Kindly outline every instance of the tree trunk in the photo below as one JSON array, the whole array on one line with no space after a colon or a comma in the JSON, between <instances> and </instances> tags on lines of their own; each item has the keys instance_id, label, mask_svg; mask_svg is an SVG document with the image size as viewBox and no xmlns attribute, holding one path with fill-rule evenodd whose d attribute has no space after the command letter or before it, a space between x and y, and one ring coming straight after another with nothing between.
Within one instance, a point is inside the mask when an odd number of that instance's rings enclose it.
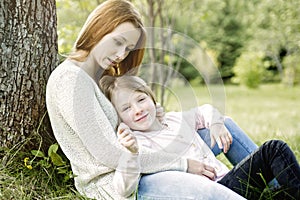
<instances>
[{"instance_id":1,"label":"tree trunk","mask_svg":"<svg viewBox=\"0 0 300 200\"><path fill-rule=\"evenodd\" d=\"M17 143L22 142L37 131L41 124L49 125L47 118L45 100L45 91L48 78L51 72L58 63L57 30L56 7L55 0L33 0L29 1L17 0L0 0L0 49L1 53L0 84L0 147L11 147ZM38 134L44 138L52 135L51 130L47 129L50 132L44 131Z\"/></svg>"}]
</instances>

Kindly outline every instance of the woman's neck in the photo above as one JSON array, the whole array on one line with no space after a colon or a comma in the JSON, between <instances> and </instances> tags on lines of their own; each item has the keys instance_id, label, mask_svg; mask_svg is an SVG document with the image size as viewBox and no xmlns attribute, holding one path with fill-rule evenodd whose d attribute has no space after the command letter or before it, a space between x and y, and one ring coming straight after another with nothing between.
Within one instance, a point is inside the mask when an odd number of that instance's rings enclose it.
<instances>
[{"instance_id":1,"label":"woman's neck","mask_svg":"<svg viewBox=\"0 0 300 200\"><path fill-rule=\"evenodd\" d=\"M99 74L102 74L103 72L103 70L101 71L102 68L98 67L97 66L92 60L88 57L85 61L81 62L80 61L72 60L73 64L74 63L88 74L91 78L97 82L99 79Z\"/></svg>"}]
</instances>

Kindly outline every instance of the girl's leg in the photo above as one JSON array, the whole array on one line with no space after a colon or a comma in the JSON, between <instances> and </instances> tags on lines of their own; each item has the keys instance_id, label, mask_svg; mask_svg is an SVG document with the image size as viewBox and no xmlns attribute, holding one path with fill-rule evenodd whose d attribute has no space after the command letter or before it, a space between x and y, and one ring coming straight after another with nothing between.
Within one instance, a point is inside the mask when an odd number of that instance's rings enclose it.
<instances>
[{"instance_id":1,"label":"girl's leg","mask_svg":"<svg viewBox=\"0 0 300 200\"><path fill-rule=\"evenodd\" d=\"M250 138L230 117L226 117L224 123L226 127L231 134L233 138L233 141L228 152L224 154L229 161L234 166L244 159L246 157L251 153L257 149L258 147ZM199 129L198 133L208 146L210 147L211 142L209 129ZM219 148L217 144L212 148L213 153L217 156L218 155L223 151ZM272 187L279 187L279 184L277 180L273 178L273 180L269 182L269 186Z\"/></svg>"},{"instance_id":2,"label":"girl's leg","mask_svg":"<svg viewBox=\"0 0 300 200\"><path fill-rule=\"evenodd\" d=\"M239 195L226 187L210 180L205 177L184 172L174 171L165 171L157 173L148 175L143 175L139 183L138 194L138 199L146 200L168 200L166 199L175 200L190 200L205 199L209 200L222 199L245 199Z\"/></svg>"},{"instance_id":3,"label":"girl's leg","mask_svg":"<svg viewBox=\"0 0 300 200\"><path fill-rule=\"evenodd\" d=\"M225 122L224 124L233 137L233 141L228 152L225 155L230 162L234 165L238 163L252 152L257 149L257 146L249 137L232 119L228 117L226 117ZM207 129L200 129L202 130L198 130L198 133L203 140L204 140L209 147L211 143L209 130ZM213 153L216 155L220 154L222 151L222 149L219 149L218 145L215 145L212 149Z\"/></svg>"},{"instance_id":4,"label":"girl's leg","mask_svg":"<svg viewBox=\"0 0 300 200\"><path fill-rule=\"evenodd\" d=\"M230 188L248 199L258 199L269 181L276 177L282 188L280 193L275 193L276 197L284 199L300 199L300 167L293 153L286 143L278 140L273 140L265 143L258 149L236 166L221 180L218 182Z\"/></svg>"}]
</instances>

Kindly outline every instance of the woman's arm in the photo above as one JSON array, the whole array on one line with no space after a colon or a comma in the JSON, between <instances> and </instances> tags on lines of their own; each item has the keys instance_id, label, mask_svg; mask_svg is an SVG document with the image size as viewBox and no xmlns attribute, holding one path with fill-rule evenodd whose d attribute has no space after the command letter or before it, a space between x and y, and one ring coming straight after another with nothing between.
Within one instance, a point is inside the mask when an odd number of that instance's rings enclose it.
<instances>
[{"instance_id":1,"label":"woman's arm","mask_svg":"<svg viewBox=\"0 0 300 200\"><path fill-rule=\"evenodd\" d=\"M137 188L140 177L140 165L138 153L138 146L136 137L134 136L132 132L126 124L122 123L121 123L118 128L117 132L118 142L127 149L131 153L126 156L120 158L118 166L115 172L114 178L113 180L116 191L122 196L127 197L131 195L136 189Z\"/></svg>"},{"instance_id":2,"label":"woman's arm","mask_svg":"<svg viewBox=\"0 0 300 200\"><path fill-rule=\"evenodd\" d=\"M140 171L140 162L139 155L137 154L127 154L127 155L120 158L119 163L114 175L113 182L115 189L121 196L128 197L133 194L136 190L141 176Z\"/></svg>"}]
</instances>

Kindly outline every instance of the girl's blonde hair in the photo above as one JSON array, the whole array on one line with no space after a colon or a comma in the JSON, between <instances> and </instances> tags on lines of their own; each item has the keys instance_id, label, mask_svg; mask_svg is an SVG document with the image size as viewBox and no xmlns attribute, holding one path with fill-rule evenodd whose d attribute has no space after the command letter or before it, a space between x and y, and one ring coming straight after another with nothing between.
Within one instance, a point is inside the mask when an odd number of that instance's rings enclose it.
<instances>
[{"instance_id":1,"label":"girl's blonde hair","mask_svg":"<svg viewBox=\"0 0 300 200\"><path fill-rule=\"evenodd\" d=\"M109 69L105 71L103 75L107 74L110 75L122 75L130 70L137 74L139 65L141 64L144 54L144 50L146 39L146 32L139 13L129 1L123 0L109 0L96 7L94 11L90 14L81 30L77 39L75 43L73 52L68 57L80 62L84 61L96 44L107 34L111 33L116 27L125 22L131 22L134 26L140 30L141 34L137 44L135 48L128 55L118 66Z\"/></svg>"},{"instance_id":2,"label":"girl's blonde hair","mask_svg":"<svg viewBox=\"0 0 300 200\"><path fill-rule=\"evenodd\" d=\"M111 101L114 90L115 91L118 89L127 89L131 90L135 92L139 92L144 93L150 97L153 101L156 106L156 99L154 94L150 88L143 79L142 79L137 76L128 75L118 76L109 76L107 75L102 77L102 78L99 82L100 87L105 96Z\"/></svg>"}]
</instances>

